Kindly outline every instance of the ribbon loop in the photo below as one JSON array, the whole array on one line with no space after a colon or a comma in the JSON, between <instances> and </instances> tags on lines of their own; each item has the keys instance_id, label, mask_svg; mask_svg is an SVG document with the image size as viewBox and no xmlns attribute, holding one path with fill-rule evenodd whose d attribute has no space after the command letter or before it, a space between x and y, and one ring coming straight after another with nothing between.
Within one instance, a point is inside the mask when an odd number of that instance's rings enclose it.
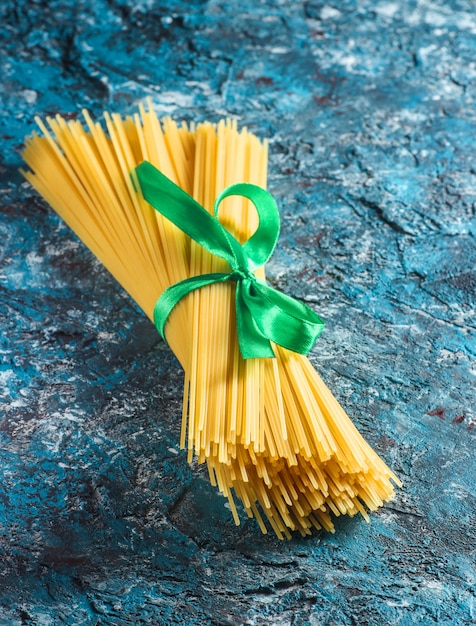
<instances>
[{"instance_id":1,"label":"ribbon loop","mask_svg":"<svg viewBox=\"0 0 476 626\"><path fill-rule=\"evenodd\" d=\"M235 302L238 339L242 358L266 358L275 356L271 342L302 354L307 354L322 331L324 323L308 306L277 291L255 276L254 270L266 263L274 250L279 234L279 214L275 200L266 190L249 183L239 183L228 187L221 192L215 201L214 216L210 215L201 205L148 162L143 162L135 170L144 198L158 211L209 252L226 260L232 270L228 273L213 273L191 277L173 285L163 292L154 307L154 323L165 341L165 327L168 317L178 302L191 291L212 284L231 280L236 282ZM255 205L259 220L258 228L243 245L218 221L219 207L224 198L237 194L247 198Z\"/></svg>"},{"instance_id":2,"label":"ribbon loop","mask_svg":"<svg viewBox=\"0 0 476 626\"><path fill-rule=\"evenodd\" d=\"M255 232L243 245L239 244L246 258L251 262L255 269L264 265L269 259L273 252L276 245L280 229L278 208L274 199L267 191L258 186L247 183L237 183L226 188L220 193L215 202L214 213L218 221L218 216L219 206L225 198L235 195L239 195L245 197L251 201L255 207L259 218L259 226Z\"/></svg>"}]
</instances>

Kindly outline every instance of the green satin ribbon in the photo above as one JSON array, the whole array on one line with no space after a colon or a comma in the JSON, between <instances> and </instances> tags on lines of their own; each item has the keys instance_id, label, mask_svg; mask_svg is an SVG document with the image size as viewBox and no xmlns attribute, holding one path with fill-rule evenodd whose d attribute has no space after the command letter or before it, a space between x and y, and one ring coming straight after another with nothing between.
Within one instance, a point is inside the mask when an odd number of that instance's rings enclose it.
<instances>
[{"instance_id":1,"label":"green satin ribbon","mask_svg":"<svg viewBox=\"0 0 476 626\"><path fill-rule=\"evenodd\" d=\"M277 291L255 276L254 271L265 264L274 250L279 233L279 215L275 199L263 188L247 183L240 183L229 186L219 194L215 202L214 217L190 196L147 161L138 166L135 171L144 197L153 207L209 252L226 260L231 268L231 272L206 274L192 277L179 282L166 289L157 301L154 311L154 321L158 331L165 340L165 325L170 314L179 301L193 290L209 285L231 280L236 282L236 294L235 298L237 329L240 351L243 358L265 358L275 356L270 341L296 352L307 355L323 329L324 323L308 306ZM243 245L224 228L217 218L220 204L226 197L234 195L245 196L255 205L259 218L259 227Z\"/></svg>"}]
</instances>

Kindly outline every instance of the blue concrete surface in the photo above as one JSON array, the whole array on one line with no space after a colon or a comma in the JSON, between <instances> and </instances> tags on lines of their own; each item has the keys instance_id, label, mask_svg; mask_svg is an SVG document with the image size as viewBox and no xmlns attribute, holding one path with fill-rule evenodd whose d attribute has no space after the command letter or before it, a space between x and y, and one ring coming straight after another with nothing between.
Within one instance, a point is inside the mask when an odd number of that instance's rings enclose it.
<instances>
[{"instance_id":1,"label":"blue concrete surface","mask_svg":"<svg viewBox=\"0 0 476 626\"><path fill-rule=\"evenodd\" d=\"M476 13L471 0L357 0L293 2L289 0L196 1L110 0L47 1L5 0L0 4L0 216L0 398L0 625L116 625L148 624L324 626L442 624L475 624L475 482L476 116ZM339 519L336 534L282 542L260 533L254 520L235 527L221 497L211 488L201 466L188 466L178 447L181 371L153 328L99 264L18 175L22 138L34 128L33 115L67 113L75 117L84 106L98 116L104 108L129 114L148 95L159 113L196 121L230 115L270 142L270 188L281 206L282 236L268 268L270 279L284 291L306 300L326 319L326 328L310 358L364 435L405 483L394 501L365 521Z\"/></svg>"}]
</instances>

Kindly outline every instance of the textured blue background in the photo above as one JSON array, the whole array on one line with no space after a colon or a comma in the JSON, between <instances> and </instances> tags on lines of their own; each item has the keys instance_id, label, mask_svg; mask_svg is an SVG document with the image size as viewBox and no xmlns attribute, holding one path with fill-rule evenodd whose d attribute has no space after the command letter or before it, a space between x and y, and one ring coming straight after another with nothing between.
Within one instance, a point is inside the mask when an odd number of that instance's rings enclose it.
<instances>
[{"instance_id":1,"label":"textured blue background","mask_svg":"<svg viewBox=\"0 0 476 626\"><path fill-rule=\"evenodd\" d=\"M3 0L0 4L0 145L0 242L0 625L126 625L147 624L324 626L476 623L475 582L475 458L476 142L476 12L473 0L357 0L293 2L289 0L164 2L123 0ZM260 533L254 520L235 528L223 499L211 488L201 466L188 467L178 445L182 373L152 327L98 263L19 176L21 142L34 126L33 115L67 113L75 117L84 105L98 116L104 108L129 114L144 97L151 96L158 113L195 121L231 116L270 141L270 187L282 209L282 236L267 272L280 288L314 305L328 324L310 358L364 435L405 482L396 499L366 522L360 519L339 519L336 534L282 542Z\"/></svg>"}]
</instances>

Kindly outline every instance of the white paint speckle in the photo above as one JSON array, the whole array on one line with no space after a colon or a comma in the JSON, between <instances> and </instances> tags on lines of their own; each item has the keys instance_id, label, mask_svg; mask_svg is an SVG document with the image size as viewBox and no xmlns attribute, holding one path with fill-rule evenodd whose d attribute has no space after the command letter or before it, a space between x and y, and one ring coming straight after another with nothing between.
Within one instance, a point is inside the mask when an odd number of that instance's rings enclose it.
<instances>
[{"instance_id":1,"label":"white paint speckle","mask_svg":"<svg viewBox=\"0 0 476 626\"><path fill-rule=\"evenodd\" d=\"M9 407L10 409L15 408L21 408L27 406L27 402L21 399L22 398L17 398L9 403Z\"/></svg>"},{"instance_id":2,"label":"white paint speckle","mask_svg":"<svg viewBox=\"0 0 476 626\"><path fill-rule=\"evenodd\" d=\"M404 20L408 25L412 26L416 26L420 24L421 20L421 15L420 11L416 10L412 12L410 12L407 14L404 13Z\"/></svg>"},{"instance_id":3,"label":"white paint speckle","mask_svg":"<svg viewBox=\"0 0 476 626\"><path fill-rule=\"evenodd\" d=\"M391 600L389 600L385 603L389 606L397 608L405 608L410 606L410 603L406 600L397 601Z\"/></svg>"},{"instance_id":4,"label":"white paint speckle","mask_svg":"<svg viewBox=\"0 0 476 626\"><path fill-rule=\"evenodd\" d=\"M8 383L14 376L14 371L12 369L0 371L0 387L7 389L8 387Z\"/></svg>"},{"instance_id":5,"label":"white paint speckle","mask_svg":"<svg viewBox=\"0 0 476 626\"><path fill-rule=\"evenodd\" d=\"M447 22L447 17L443 13L433 10L429 10L425 15L424 20L426 24L437 27L443 27Z\"/></svg>"},{"instance_id":6,"label":"white paint speckle","mask_svg":"<svg viewBox=\"0 0 476 626\"><path fill-rule=\"evenodd\" d=\"M114 333L103 331L101 331L97 333L97 335L98 339L110 342L113 342L116 338ZM117 339L115 342L117 343Z\"/></svg>"},{"instance_id":7,"label":"white paint speckle","mask_svg":"<svg viewBox=\"0 0 476 626\"><path fill-rule=\"evenodd\" d=\"M342 14L339 10L331 6L327 5L325 5L321 10L320 14L320 18L323 20L330 19L335 19L339 18Z\"/></svg>"},{"instance_id":8,"label":"white paint speckle","mask_svg":"<svg viewBox=\"0 0 476 626\"><path fill-rule=\"evenodd\" d=\"M464 30L468 30L472 32L476 32L476 14L468 12L461 14L457 20L457 25L459 29Z\"/></svg>"},{"instance_id":9,"label":"white paint speckle","mask_svg":"<svg viewBox=\"0 0 476 626\"><path fill-rule=\"evenodd\" d=\"M338 61L342 66L344 66L347 71L352 72L353 69L357 63L357 58L353 55L342 55Z\"/></svg>"},{"instance_id":10,"label":"white paint speckle","mask_svg":"<svg viewBox=\"0 0 476 626\"><path fill-rule=\"evenodd\" d=\"M375 12L381 16L386 17L392 18L398 12L399 8L399 4L395 2L388 2L386 3L381 3L374 8Z\"/></svg>"},{"instance_id":11,"label":"white paint speckle","mask_svg":"<svg viewBox=\"0 0 476 626\"><path fill-rule=\"evenodd\" d=\"M21 93L21 94L27 103L28 104L35 104L37 100L38 95L36 91L28 89L24 89Z\"/></svg>"}]
</instances>

